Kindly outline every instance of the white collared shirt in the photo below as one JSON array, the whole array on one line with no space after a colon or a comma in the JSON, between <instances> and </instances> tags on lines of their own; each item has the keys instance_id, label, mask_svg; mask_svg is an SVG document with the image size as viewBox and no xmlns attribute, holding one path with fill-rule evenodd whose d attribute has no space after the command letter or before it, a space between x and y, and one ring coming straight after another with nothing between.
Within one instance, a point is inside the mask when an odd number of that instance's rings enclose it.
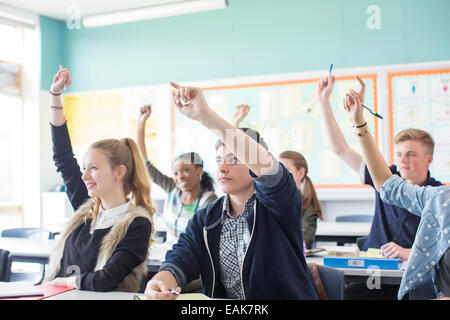
<instances>
[{"instance_id":1,"label":"white collared shirt","mask_svg":"<svg viewBox=\"0 0 450 320\"><path fill-rule=\"evenodd\" d=\"M90 231L91 235L96 229L105 229L113 226L115 222L127 212L132 201L128 201L128 202L124 204L107 210L103 209L101 205L100 206L98 215L94 222L91 226Z\"/></svg>"}]
</instances>

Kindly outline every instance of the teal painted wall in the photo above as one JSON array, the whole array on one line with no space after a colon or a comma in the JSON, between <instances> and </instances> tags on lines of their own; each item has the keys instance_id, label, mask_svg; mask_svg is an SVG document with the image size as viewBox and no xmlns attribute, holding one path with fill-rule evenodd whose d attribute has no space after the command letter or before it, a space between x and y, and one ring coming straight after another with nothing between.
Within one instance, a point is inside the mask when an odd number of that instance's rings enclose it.
<instances>
[{"instance_id":1,"label":"teal painted wall","mask_svg":"<svg viewBox=\"0 0 450 320\"><path fill-rule=\"evenodd\" d=\"M54 75L58 69L59 64L63 62L63 53L62 49L63 39L63 33L65 25L64 23L44 16L40 16L41 42L41 89L49 89Z\"/></svg>"},{"instance_id":2,"label":"teal painted wall","mask_svg":"<svg viewBox=\"0 0 450 320\"><path fill-rule=\"evenodd\" d=\"M337 68L343 68L446 60L450 60L450 44L448 40L450 0L332 0L229 0L227 9L97 28L67 29L65 23L41 17L42 41L42 88L47 90L61 57L64 65L71 69L74 82L69 91L76 91L135 86L167 82L171 80L190 81L328 69L331 59ZM369 15L365 12L369 5L378 5L381 10L381 30L370 30L365 26Z\"/></svg>"}]
</instances>

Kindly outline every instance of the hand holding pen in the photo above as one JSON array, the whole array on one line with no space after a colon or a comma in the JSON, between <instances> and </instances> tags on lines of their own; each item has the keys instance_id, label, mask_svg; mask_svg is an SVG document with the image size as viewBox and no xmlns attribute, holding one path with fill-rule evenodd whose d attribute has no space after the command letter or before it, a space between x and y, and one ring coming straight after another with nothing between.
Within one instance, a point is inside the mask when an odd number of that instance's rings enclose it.
<instances>
[{"instance_id":1,"label":"hand holding pen","mask_svg":"<svg viewBox=\"0 0 450 320\"><path fill-rule=\"evenodd\" d=\"M354 90L354 94L358 94L359 97L361 102L361 106L368 110L371 114L381 119L383 119L383 117L379 114L373 111L368 107L365 104L364 106L365 90L366 86L362 79L357 75L356 78L360 84L361 85L361 89L359 93L356 93ZM346 94L347 96L348 97L344 98L344 103L345 105L347 99L351 99L351 101L354 101L352 97L348 94Z\"/></svg>"},{"instance_id":2,"label":"hand holding pen","mask_svg":"<svg viewBox=\"0 0 450 320\"><path fill-rule=\"evenodd\" d=\"M72 82L72 79L69 70L66 68L62 69L60 64L60 69L56 74L54 77L53 82L50 88L50 93L55 96L60 95L66 86L70 86Z\"/></svg>"},{"instance_id":3,"label":"hand holding pen","mask_svg":"<svg viewBox=\"0 0 450 320\"><path fill-rule=\"evenodd\" d=\"M158 273L157 278L153 278L148 282L144 293L147 299L156 300L176 300L181 292L181 288L176 286L176 282L171 281L167 278L158 279Z\"/></svg>"}]
</instances>

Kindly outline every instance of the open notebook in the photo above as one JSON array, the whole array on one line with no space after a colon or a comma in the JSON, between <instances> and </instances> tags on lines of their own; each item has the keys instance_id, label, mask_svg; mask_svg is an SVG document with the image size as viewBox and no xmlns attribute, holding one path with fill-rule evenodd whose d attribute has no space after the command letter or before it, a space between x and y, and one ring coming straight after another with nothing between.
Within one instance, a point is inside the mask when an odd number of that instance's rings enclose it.
<instances>
[{"instance_id":1,"label":"open notebook","mask_svg":"<svg viewBox=\"0 0 450 320\"><path fill-rule=\"evenodd\" d=\"M26 297L31 296L44 296L44 292L39 288L35 286L30 282L24 281L19 281L17 282L0 282L0 298Z\"/></svg>"}]
</instances>

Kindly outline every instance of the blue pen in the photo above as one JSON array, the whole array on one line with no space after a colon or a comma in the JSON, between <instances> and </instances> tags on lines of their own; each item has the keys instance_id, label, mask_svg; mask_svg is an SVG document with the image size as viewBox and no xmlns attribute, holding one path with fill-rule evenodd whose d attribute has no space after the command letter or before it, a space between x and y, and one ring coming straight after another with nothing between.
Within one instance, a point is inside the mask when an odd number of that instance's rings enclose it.
<instances>
[{"instance_id":1,"label":"blue pen","mask_svg":"<svg viewBox=\"0 0 450 320\"><path fill-rule=\"evenodd\" d=\"M333 62L332 61L329 69L329 74L328 78L332 77L331 76L331 74L333 66ZM328 85L328 81L327 79L326 85Z\"/></svg>"},{"instance_id":2,"label":"blue pen","mask_svg":"<svg viewBox=\"0 0 450 320\"><path fill-rule=\"evenodd\" d=\"M381 119L383 119L383 117L377 113L373 111L369 108L363 104L361 102L361 106L365 108L372 114L377 117ZM349 97L353 100L353 99L349 94L345 94Z\"/></svg>"}]
</instances>

